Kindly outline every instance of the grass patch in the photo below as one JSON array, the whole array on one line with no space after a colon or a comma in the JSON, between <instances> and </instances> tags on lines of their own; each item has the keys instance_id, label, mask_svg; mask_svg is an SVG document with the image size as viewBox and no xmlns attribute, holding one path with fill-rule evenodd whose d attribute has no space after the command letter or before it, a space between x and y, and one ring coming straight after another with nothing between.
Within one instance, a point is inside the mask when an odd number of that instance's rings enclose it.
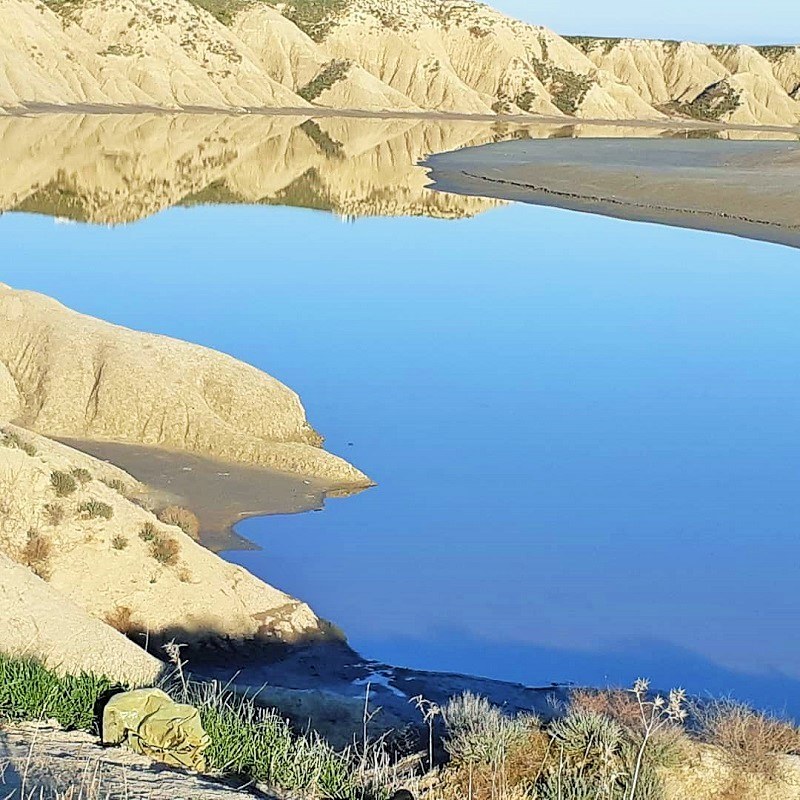
<instances>
[{"instance_id":1,"label":"grass patch","mask_svg":"<svg viewBox=\"0 0 800 800\"><path fill-rule=\"evenodd\" d=\"M239 12L252 3L245 0L190 0L194 5L208 12L224 25L228 27L232 25Z\"/></svg>"},{"instance_id":2,"label":"grass patch","mask_svg":"<svg viewBox=\"0 0 800 800\"><path fill-rule=\"evenodd\" d=\"M189 536L196 541L199 539L200 525L199 520L195 514L190 510L183 507L173 505L165 508L158 514L159 520L168 525L176 526Z\"/></svg>"},{"instance_id":3,"label":"grass patch","mask_svg":"<svg viewBox=\"0 0 800 800\"><path fill-rule=\"evenodd\" d=\"M51 484L55 492L58 497L66 497L73 494L77 490L78 486L76 479L70 474L66 472L56 470L51 473Z\"/></svg>"},{"instance_id":4,"label":"grass patch","mask_svg":"<svg viewBox=\"0 0 800 800\"><path fill-rule=\"evenodd\" d=\"M112 547L116 550L120 551L126 549L129 543L128 539L124 536L117 534L112 538L111 543Z\"/></svg>"},{"instance_id":5,"label":"grass patch","mask_svg":"<svg viewBox=\"0 0 800 800\"><path fill-rule=\"evenodd\" d=\"M696 99L689 103L671 103L668 109L697 119L717 121L726 115L735 111L741 104L741 94L731 86L726 79L707 87Z\"/></svg>"},{"instance_id":6,"label":"grass patch","mask_svg":"<svg viewBox=\"0 0 800 800\"><path fill-rule=\"evenodd\" d=\"M189 703L198 708L202 723L211 740L207 756L209 771L249 782L259 782L302 797L331 797L340 800L381 800L391 793L388 783L379 782L353 748L338 752L315 734L298 735L275 711L258 706L250 699L231 694L216 683L177 682L161 687L177 701ZM66 728L99 733L97 719L102 700L119 687L106 678L83 674L76 677L60 676L31 659L14 658L0 654L0 720L11 721L55 719ZM118 608L105 620L124 632L132 627L130 609Z\"/></svg>"},{"instance_id":7,"label":"grass patch","mask_svg":"<svg viewBox=\"0 0 800 800\"><path fill-rule=\"evenodd\" d=\"M101 697L113 688L113 683L105 678L84 674L77 676L59 676L32 659L16 658L0 653L0 719L8 721L56 719L64 728L97 732L95 721L95 708Z\"/></svg>"},{"instance_id":8,"label":"grass patch","mask_svg":"<svg viewBox=\"0 0 800 800\"><path fill-rule=\"evenodd\" d=\"M565 36L565 40L587 55L601 48L604 56L609 54L623 41L621 38L607 37Z\"/></svg>"},{"instance_id":9,"label":"grass patch","mask_svg":"<svg viewBox=\"0 0 800 800\"><path fill-rule=\"evenodd\" d=\"M78 512L83 519L102 519L109 520L113 518L114 512L113 508L109 504L96 500L91 500L81 503L78 507Z\"/></svg>"}]
</instances>

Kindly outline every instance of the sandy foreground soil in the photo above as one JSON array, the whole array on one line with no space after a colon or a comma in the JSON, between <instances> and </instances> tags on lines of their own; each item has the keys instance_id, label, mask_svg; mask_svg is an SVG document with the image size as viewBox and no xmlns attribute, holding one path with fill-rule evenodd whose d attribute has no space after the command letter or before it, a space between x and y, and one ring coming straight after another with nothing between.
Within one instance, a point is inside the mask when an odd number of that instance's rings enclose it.
<instances>
[{"instance_id":1,"label":"sandy foreground soil","mask_svg":"<svg viewBox=\"0 0 800 800\"><path fill-rule=\"evenodd\" d=\"M796 142L638 139L547 140L543 141L518 141L493 144L432 156L424 162L433 180L432 188L446 192L547 205L623 218L726 233L800 247L800 144Z\"/></svg>"}]
</instances>

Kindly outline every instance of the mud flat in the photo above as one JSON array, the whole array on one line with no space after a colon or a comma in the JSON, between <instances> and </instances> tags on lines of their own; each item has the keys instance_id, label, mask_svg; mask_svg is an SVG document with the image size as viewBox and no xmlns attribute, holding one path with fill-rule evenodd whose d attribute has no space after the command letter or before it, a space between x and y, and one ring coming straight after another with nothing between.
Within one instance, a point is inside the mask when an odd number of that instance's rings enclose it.
<instances>
[{"instance_id":1,"label":"mud flat","mask_svg":"<svg viewBox=\"0 0 800 800\"><path fill-rule=\"evenodd\" d=\"M69 446L122 468L146 486L142 498L157 507L173 504L187 506L198 516L200 523L200 538L203 545L214 551L253 549L252 543L235 533L232 526L249 517L279 514L292 514L321 509L327 496L340 496L341 492L332 491L328 482L318 478L308 478L272 469L226 462L177 450L112 442L85 440L61 439Z\"/></svg>"},{"instance_id":2,"label":"mud flat","mask_svg":"<svg viewBox=\"0 0 800 800\"><path fill-rule=\"evenodd\" d=\"M486 145L432 156L424 162L433 180L432 188L440 191L546 205L628 219L725 233L798 247L800 243L800 144L792 142L636 139L549 140L545 141L518 141Z\"/></svg>"}]
</instances>

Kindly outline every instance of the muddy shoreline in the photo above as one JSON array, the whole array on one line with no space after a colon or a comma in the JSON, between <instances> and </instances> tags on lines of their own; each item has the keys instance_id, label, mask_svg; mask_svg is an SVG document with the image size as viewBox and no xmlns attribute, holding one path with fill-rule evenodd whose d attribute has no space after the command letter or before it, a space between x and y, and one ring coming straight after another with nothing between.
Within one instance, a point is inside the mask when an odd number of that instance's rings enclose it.
<instances>
[{"instance_id":1,"label":"muddy shoreline","mask_svg":"<svg viewBox=\"0 0 800 800\"><path fill-rule=\"evenodd\" d=\"M524 202L604 215L619 218L724 233L800 248L800 146L796 143L706 140L676 141L655 139L635 140L565 140L519 141L488 145L432 156L422 164L429 169L433 189L444 192Z\"/></svg>"}]
</instances>

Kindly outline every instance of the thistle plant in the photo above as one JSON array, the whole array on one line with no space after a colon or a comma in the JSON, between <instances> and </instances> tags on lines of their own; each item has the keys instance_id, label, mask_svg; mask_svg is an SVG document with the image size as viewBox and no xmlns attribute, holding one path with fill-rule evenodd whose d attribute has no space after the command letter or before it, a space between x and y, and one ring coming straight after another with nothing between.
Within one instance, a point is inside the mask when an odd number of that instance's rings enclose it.
<instances>
[{"instance_id":1,"label":"thistle plant","mask_svg":"<svg viewBox=\"0 0 800 800\"><path fill-rule=\"evenodd\" d=\"M685 690L679 688L671 690L666 698L658 693L651 701L649 697L650 684L648 680L641 678L635 682L631 691L635 698L638 706L642 723L642 740L638 749L628 800L634 800L637 787L641 773L642 764L646 748L652 737L670 725L683 723L687 716Z\"/></svg>"}]
</instances>

